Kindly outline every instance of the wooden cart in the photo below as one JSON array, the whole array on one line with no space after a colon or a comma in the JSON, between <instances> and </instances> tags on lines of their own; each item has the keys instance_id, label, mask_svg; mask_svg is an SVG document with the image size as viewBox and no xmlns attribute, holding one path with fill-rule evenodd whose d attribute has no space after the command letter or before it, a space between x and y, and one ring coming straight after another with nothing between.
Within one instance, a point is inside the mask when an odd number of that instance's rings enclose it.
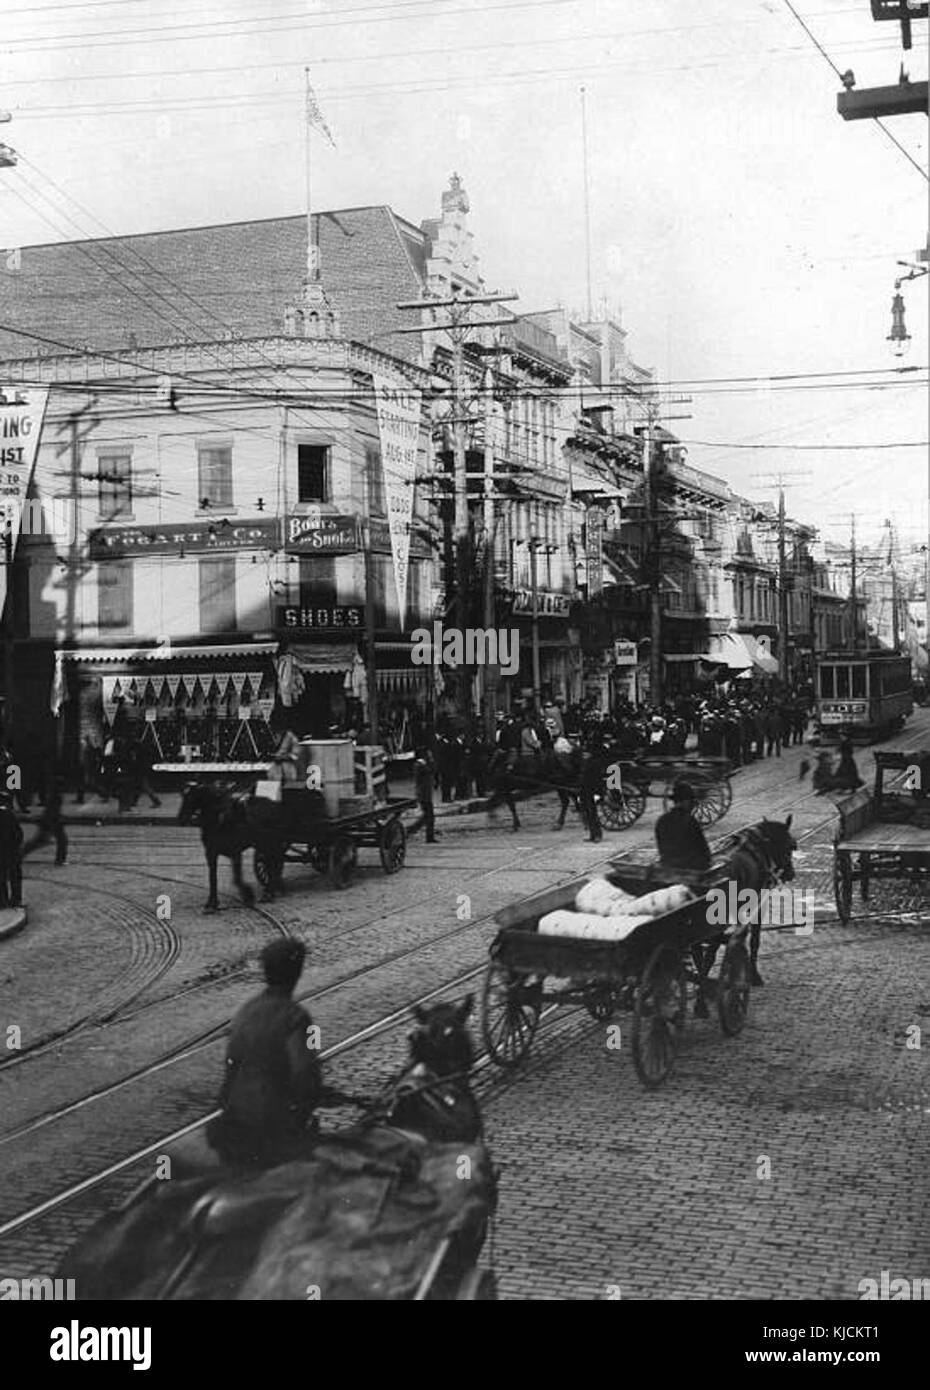
<instances>
[{"instance_id":1,"label":"wooden cart","mask_svg":"<svg viewBox=\"0 0 930 1390\"><path fill-rule=\"evenodd\" d=\"M703 995L715 994L720 1027L728 1037L740 1033L746 1020L750 994L750 962L745 943L746 927L709 925L707 896L698 897L677 909L642 924L622 941L591 940L539 934L538 923L545 914L573 905L582 877L504 909L494 917L500 929L492 945L483 990L483 1039L493 1061L503 1067L514 1067L529 1050L545 1004L582 1004L595 1019L606 1022L620 1009L632 1010L631 1052L641 1084L654 1089L669 1076L685 1026L688 984L696 984ZM637 895L650 886L648 865L627 865L608 874L611 883ZM722 936L725 942L717 978L712 982L695 964L693 948L719 941ZM549 979L562 982L558 989L546 989Z\"/></svg>"},{"instance_id":2,"label":"wooden cart","mask_svg":"<svg viewBox=\"0 0 930 1390\"><path fill-rule=\"evenodd\" d=\"M285 787L283 797L285 831L273 851L264 845L254 850L254 870L257 881L266 889L279 883L285 863L308 864L322 874L327 874L331 885L340 890L348 888L358 862L358 849L366 847L377 848L383 872L393 875L404 866L406 851L406 833L401 816L418 805L415 799L394 799L353 815L330 818L321 813L321 793Z\"/></svg>"},{"instance_id":3,"label":"wooden cart","mask_svg":"<svg viewBox=\"0 0 930 1390\"><path fill-rule=\"evenodd\" d=\"M930 883L930 750L875 752L875 779L872 792L864 788L836 803L840 821L833 847L833 877L836 906L841 921L846 924L852 915L853 885L858 882L862 901L868 901L873 881L888 880ZM917 769L917 778L907 776L911 769Z\"/></svg>"}]
</instances>

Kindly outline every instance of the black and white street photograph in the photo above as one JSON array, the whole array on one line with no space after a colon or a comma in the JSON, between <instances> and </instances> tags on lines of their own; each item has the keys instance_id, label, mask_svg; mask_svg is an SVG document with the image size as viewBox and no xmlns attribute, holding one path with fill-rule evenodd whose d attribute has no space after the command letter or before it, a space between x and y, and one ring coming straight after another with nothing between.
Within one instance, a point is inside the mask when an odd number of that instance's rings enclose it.
<instances>
[{"instance_id":1,"label":"black and white street photograph","mask_svg":"<svg viewBox=\"0 0 930 1390\"><path fill-rule=\"evenodd\" d=\"M167 1375L209 1303L300 1302L286 1328L334 1339L340 1302L616 1302L609 1338L642 1337L684 1369L695 1337L736 1374L758 1362L893 1367L920 1312L876 1306L930 1301L930 436L928 429L928 3L889 0L0 0L0 1302L37 1305L6 1316L28 1367L110 1362ZM254 1305L241 1324L253 1347L266 1336Z\"/></svg>"}]
</instances>

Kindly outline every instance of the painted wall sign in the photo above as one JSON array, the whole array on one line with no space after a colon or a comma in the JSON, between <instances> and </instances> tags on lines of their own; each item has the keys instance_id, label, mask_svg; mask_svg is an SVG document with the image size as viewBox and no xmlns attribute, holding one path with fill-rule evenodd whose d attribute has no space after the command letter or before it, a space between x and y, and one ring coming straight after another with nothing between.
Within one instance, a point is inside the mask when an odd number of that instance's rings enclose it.
<instances>
[{"instance_id":1,"label":"painted wall sign","mask_svg":"<svg viewBox=\"0 0 930 1390\"><path fill-rule=\"evenodd\" d=\"M276 518L241 522L223 518L216 521L142 527L138 526L109 526L92 531L88 537L90 559L130 558L136 555L225 552L260 548L277 549L280 545L280 526Z\"/></svg>"},{"instance_id":2,"label":"painted wall sign","mask_svg":"<svg viewBox=\"0 0 930 1390\"><path fill-rule=\"evenodd\" d=\"M293 553L306 554L349 554L359 550L358 518L353 515L325 515L315 509L307 513L287 515L285 527L285 549Z\"/></svg>"},{"instance_id":3,"label":"painted wall sign","mask_svg":"<svg viewBox=\"0 0 930 1390\"><path fill-rule=\"evenodd\" d=\"M315 631L350 630L361 632L364 627L364 609L359 606L318 606L314 605L302 606L295 605L279 607L277 611L278 627L294 630Z\"/></svg>"}]
</instances>

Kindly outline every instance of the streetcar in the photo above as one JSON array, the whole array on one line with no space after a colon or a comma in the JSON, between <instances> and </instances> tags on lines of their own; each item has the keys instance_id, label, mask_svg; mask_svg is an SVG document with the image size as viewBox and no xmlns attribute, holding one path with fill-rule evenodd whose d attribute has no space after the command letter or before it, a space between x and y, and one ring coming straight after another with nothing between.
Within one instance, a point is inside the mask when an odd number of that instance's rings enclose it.
<instances>
[{"instance_id":1,"label":"streetcar","mask_svg":"<svg viewBox=\"0 0 930 1390\"><path fill-rule=\"evenodd\" d=\"M888 652L827 654L818 660L816 674L816 718L820 742L832 742L847 738L868 742L882 738L900 729L913 709L913 689L910 657Z\"/></svg>"}]
</instances>

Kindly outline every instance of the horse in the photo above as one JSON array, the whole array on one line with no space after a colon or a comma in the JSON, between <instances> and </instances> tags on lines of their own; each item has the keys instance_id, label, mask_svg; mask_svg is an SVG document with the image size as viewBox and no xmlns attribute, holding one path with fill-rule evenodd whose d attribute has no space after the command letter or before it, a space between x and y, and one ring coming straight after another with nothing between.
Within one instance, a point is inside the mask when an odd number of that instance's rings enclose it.
<instances>
[{"instance_id":1,"label":"horse","mask_svg":"<svg viewBox=\"0 0 930 1390\"><path fill-rule=\"evenodd\" d=\"M765 819L736 833L724 842L723 850L726 856L719 871L721 876L736 883L738 892L749 888L756 892L794 879L795 874L791 856L798 845L789 830L793 819L790 813L785 823ZM758 913L750 926L750 977L752 986L761 986L763 981L757 967L761 930ZM720 941L707 947L710 956L705 955L705 973L711 968Z\"/></svg>"},{"instance_id":2,"label":"horse","mask_svg":"<svg viewBox=\"0 0 930 1390\"><path fill-rule=\"evenodd\" d=\"M177 819L180 825L199 825L208 868L209 890L204 912L218 911L217 880L217 861L220 856L230 859L234 881L244 905L253 906L255 898L254 891L242 877L242 853L250 847L262 849L267 862L277 867L268 891L270 895L280 883L282 861L281 846L285 831L283 810L277 803L236 792L226 785L194 782L185 786Z\"/></svg>"},{"instance_id":3,"label":"horse","mask_svg":"<svg viewBox=\"0 0 930 1390\"><path fill-rule=\"evenodd\" d=\"M478 1142L482 1133L482 1123L479 1109L468 1082L468 1074L474 1062L474 1049L467 1025L475 997L470 993L460 1004L440 1003L428 1009L415 1004L412 1011L417 1026L408 1037L410 1061L391 1086L375 1111L383 1122L397 1128L413 1131L432 1142Z\"/></svg>"},{"instance_id":4,"label":"horse","mask_svg":"<svg viewBox=\"0 0 930 1390\"><path fill-rule=\"evenodd\" d=\"M170 1152L172 1181L151 1177L115 1210L100 1220L63 1258L61 1269L74 1279L81 1299L208 1299L305 1297L306 1283L284 1277L312 1228L316 1238L333 1242L343 1224L337 1215L328 1225L325 1216L327 1202L338 1212L341 1199L334 1183L368 1173L369 1185L349 1190L365 1197L375 1181L381 1197L370 1215L372 1237L377 1241L383 1209L386 1247L398 1243L397 1217L412 1221L419 1206L427 1222L436 1203L431 1178L442 1174L447 1197L458 1188L464 1220L457 1222L444 1272L446 1280L473 1265L483 1244L487 1222L494 1205L495 1179L483 1141L481 1115L467 1079L475 1054L467 1023L474 1001L470 994L463 1002L413 1007L415 1026L408 1039L409 1061L376 1102L331 1091L331 1103L355 1103L368 1111L361 1123L326 1136L308 1132L307 1157L249 1173L221 1165L204 1141L195 1149L188 1138ZM444 1178L457 1145L467 1152L475 1182L455 1183ZM358 1207L352 1245L358 1250L364 1207ZM354 1261L363 1275L368 1263L363 1247ZM299 1286L300 1293L282 1292L282 1284ZM349 1248L339 1251L340 1259L350 1259Z\"/></svg>"}]
</instances>

